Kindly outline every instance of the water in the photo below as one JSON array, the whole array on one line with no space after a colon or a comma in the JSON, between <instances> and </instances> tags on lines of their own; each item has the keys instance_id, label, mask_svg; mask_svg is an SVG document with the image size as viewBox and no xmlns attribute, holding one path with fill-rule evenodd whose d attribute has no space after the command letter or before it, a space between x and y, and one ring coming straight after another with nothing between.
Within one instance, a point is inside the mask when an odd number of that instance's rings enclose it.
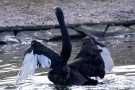
<instances>
[{"instance_id":1,"label":"water","mask_svg":"<svg viewBox=\"0 0 135 90\"><path fill-rule=\"evenodd\" d=\"M86 90L134 90L135 88L135 58L135 40L128 40L124 38L107 38L105 39L101 38L103 39L98 39L98 40L106 45L110 52L115 64L115 66L112 71L112 72L106 74L105 78L101 80L99 80L99 84L95 86L63 86L55 85L48 80L47 75L48 68L41 68L36 70L35 76L30 77L25 81L16 86L14 85L16 76L20 68L22 62L23 56L23 55L25 52L30 43L14 44L0 45L0 89L4 89L5 90L9 89L9 90L13 89L18 90L43 90ZM73 60L79 51L81 47L82 43L82 40L78 39L74 40L72 40L73 48L73 50L69 62ZM47 46L52 48L58 52L60 52L61 48L61 41L57 41L53 42L44 42Z\"/></svg>"}]
</instances>

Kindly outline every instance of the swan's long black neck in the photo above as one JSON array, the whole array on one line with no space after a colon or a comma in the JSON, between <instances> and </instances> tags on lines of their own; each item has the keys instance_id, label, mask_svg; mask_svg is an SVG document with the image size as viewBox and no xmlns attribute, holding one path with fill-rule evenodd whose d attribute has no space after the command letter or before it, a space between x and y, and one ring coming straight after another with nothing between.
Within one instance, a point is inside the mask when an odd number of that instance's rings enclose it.
<instances>
[{"instance_id":1,"label":"swan's long black neck","mask_svg":"<svg viewBox=\"0 0 135 90\"><path fill-rule=\"evenodd\" d=\"M64 22L60 24L60 26L62 37L62 47L61 56L63 57L64 61L66 61L67 62L70 56L72 47L71 44L70 37Z\"/></svg>"},{"instance_id":2,"label":"swan's long black neck","mask_svg":"<svg viewBox=\"0 0 135 90\"><path fill-rule=\"evenodd\" d=\"M67 28L65 24L63 13L61 10L59 11L57 12L59 13L56 13L57 18L59 23L62 36L62 49L61 53L60 53L63 59L64 59L64 63L68 63L67 62L71 54L72 47L69 34Z\"/></svg>"}]
</instances>

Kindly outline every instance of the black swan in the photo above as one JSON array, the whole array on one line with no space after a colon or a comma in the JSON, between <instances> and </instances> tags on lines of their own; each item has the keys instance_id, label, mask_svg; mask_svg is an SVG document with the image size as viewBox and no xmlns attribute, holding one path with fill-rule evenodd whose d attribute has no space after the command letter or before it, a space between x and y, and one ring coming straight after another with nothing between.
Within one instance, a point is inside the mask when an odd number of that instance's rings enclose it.
<instances>
[{"instance_id":1,"label":"black swan","mask_svg":"<svg viewBox=\"0 0 135 90\"><path fill-rule=\"evenodd\" d=\"M72 47L69 35L65 24L63 12L62 12L61 8L57 7L55 9L55 13L59 23L61 32L62 34L62 50L60 54L37 41L33 40L31 43L24 56L24 60L23 62L22 69L18 74L18 76L16 80L16 84L20 83L21 81L26 79L29 76L27 75L32 75L35 73L35 69L42 66L43 67L50 67L50 71L48 72L48 76L49 80L55 84L62 85L96 85L98 82L98 80L90 78L93 77L98 77L102 79L105 75L105 71L111 71L111 70L113 67L113 62L110 55L108 51L105 47L106 46L98 42L92 37L90 37L84 38L84 41L81 49L79 53L76 57L71 63L67 64L67 62L70 56Z\"/></svg>"}]
</instances>

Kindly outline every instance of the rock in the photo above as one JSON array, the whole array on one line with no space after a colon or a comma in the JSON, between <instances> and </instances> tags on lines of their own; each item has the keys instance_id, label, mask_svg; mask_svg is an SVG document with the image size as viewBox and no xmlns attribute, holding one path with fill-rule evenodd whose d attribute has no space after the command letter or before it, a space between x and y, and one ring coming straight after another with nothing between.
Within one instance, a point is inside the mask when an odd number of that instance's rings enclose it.
<instances>
[{"instance_id":1,"label":"rock","mask_svg":"<svg viewBox=\"0 0 135 90\"><path fill-rule=\"evenodd\" d=\"M4 27L0 26L0 31L6 31L4 30L9 31L13 31L11 30L17 31L30 30L28 31L33 30L31 31L36 30L46 30L56 27L53 25L29 25L21 26L15 25L17 26L6 26Z\"/></svg>"},{"instance_id":2,"label":"rock","mask_svg":"<svg viewBox=\"0 0 135 90\"><path fill-rule=\"evenodd\" d=\"M135 32L134 34L132 33L128 34L127 35L126 33L125 38L135 38Z\"/></svg>"},{"instance_id":3,"label":"rock","mask_svg":"<svg viewBox=\"0 0 135 90\"><path fill-rule=\"evenodd\" d=\"M135 33L131 33L127 34L124 36L126 39L125 41L128 42L135 42Z\"/></svg>"},{"instance_id":4,"label":"rock","mask_svg":"<svg viewBox=\"0 0 135 90\"><path fill-rule=\"evenodd\" d=\"M103 36L103 32L104 32L107 26L108 25L96 25L90 26L80 25L79 27L75 27L74 29L84 33L85 34L89 36L91 36L102 37Z\"/></svg>"},{"instance_id":5,"label":"rock","mask_svg":"<svg viewBox=\"0 0 135 90\"><path fill-rule=\"evenodd\" d=\"M132 33L134 33L134 30L123 26L109 26L109 27L106 32L105 35L106 37L110 37L114 36L119 37L123 37L127 34Z\"/></svg>"},{"instance_id":6,"label":"rock","mask_svg":"<svg viewBox=\"0 0 135 90\"><path fill-rule=\"evenodd\" d=\"M131 25L128 27L135 30L135 23L134 25Z\"/></svg>"},{"instance_id":7,"label":"rock","mask_svg":"<svg viewBox=\"0 0 135 90\"><path fill-rule=\"evenodd\" d=\"M13 43L17 43L20 42L16 39L14 34L13 31L3 31L5 32L0 32L0 44Z\"/></svg>"},{"instance_id":8,"label":"rock","mask_svg":"<svg viewBox=\"0 0 135 90\"><path fill-rule=\"evenodd\" d=\"M17 33L16 37L21 43L26 42L31 42L33 40L39 39L39 40L44 38L43 34L39 31L21 31Z\"/></svg>"},{"instance_id":9,"label":"rock","mask_svg":"<svg viewBox=\"0 0 135 90\"><path fill-rule=\"evenodd\" d=\"M17 33L16 38L21 42L31 42L31 41L36 39L39 40L48 40L46 41L51 40L55 40L63 38L62 37L61 33L59 29L50 29L52 30L47 30L33 31L21 31ZM76 38L74 37L78 38L76 37L82 37L84 36L80 33L72 29L68 29L69 33L72 39L73 37Z\"/></svg>"},{"instance_id":10,"label":"rock","mask_svg":"<svg viewBox=\"0 0 135 90\"><path fill-rule=\"evenodd\" d=\"M50 29L52 30L48 30L44 31L46 30L41 30L41 33L44 34L45 38L44 36L44 39L49 40L57 40L62 38L62 36L60 30L61 29ZM68 28L68 31L71 38L79 38L83 37L83 34L80 33L72 29Z\"/></svg>"}]
</instances>

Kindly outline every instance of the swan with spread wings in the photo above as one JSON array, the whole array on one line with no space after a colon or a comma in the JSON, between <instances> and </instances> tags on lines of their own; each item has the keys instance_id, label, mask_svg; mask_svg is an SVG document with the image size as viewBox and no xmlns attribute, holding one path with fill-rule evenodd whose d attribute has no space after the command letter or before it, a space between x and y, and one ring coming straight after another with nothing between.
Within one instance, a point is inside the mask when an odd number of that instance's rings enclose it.
<instances>
[{"instance_id":1,"label":"swan with spread wings","mask_svg":"<svg viewBox=\"0 0 135 90\"><path fill-rule=\"evenodd\" d=\"M70 57L72 49L72 47L69 34L65 24L63 12L60 7L56 7L55 9L55 13L60 26L60 28L62 36L62 49L60 54L55 51L54 50L49 48L45 45L35 40L32 41L31 44L26 51L26 53L25 53L22 65L22 68L18 74L16 81L16 84L20 83L21 81L26 79L29 75L34 75L35 71L36 68L43 67L49 67L50 69L48 73L48 79L55 84L62 85L96 85L98 82L98 80L90 78L92 77L95 77L104 78L106 70L107 71L111 71L112 67L113 69L114 64L109 52L106 48L106 46L102 44L97 41L92 37L87 37L83 39L83 43L80 51L76 57L71 63L67 63Z\"/></svg>"}]
</instances>

